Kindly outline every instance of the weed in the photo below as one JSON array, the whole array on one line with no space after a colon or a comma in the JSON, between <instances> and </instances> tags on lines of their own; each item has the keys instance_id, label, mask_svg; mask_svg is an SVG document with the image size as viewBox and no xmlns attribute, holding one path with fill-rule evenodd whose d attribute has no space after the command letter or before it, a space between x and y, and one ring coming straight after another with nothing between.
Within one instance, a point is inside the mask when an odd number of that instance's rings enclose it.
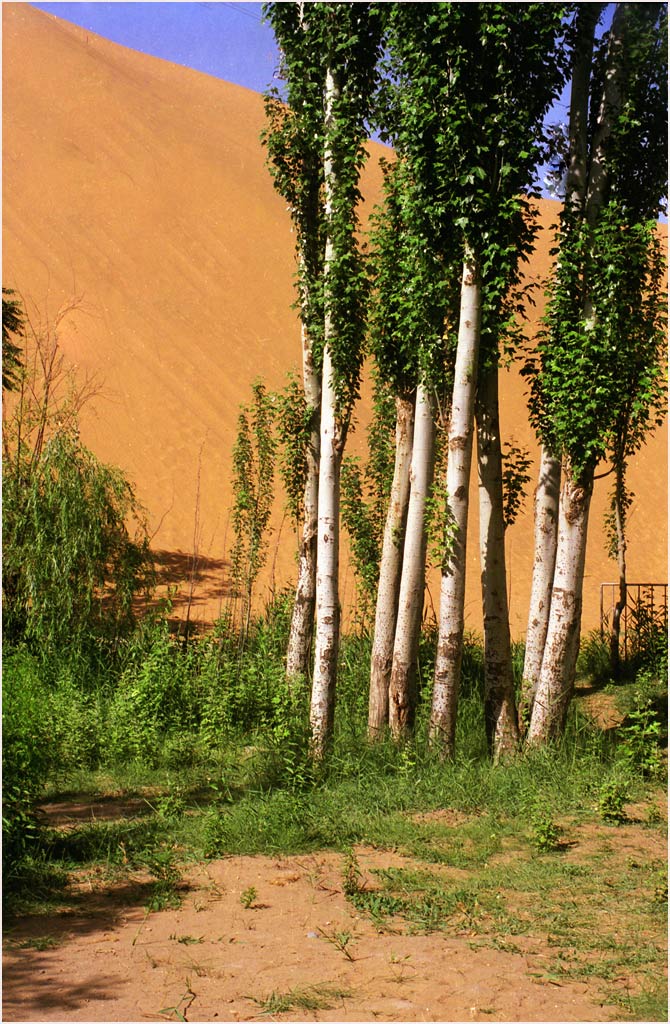
<instances>
[{"instance_id":1,"label":"weed","mask_svg":"<svg viewBox=\"0 0 670 1024\"><path fill-rule=\"evenodd\" d=\"M319 927L319 933L351 962L355 962L355 958L348 947L354 937L352 933L348 931L339 931L327 932Z\"/></svg>"},{"instance_id":2,"label":"weed","mask_svg":"<svg viewBox=\"0 0 670 1024\"><path fill-rule=\"evenodd\" d=\"M333 1008L340 1001L352 995L350 990L340 989L325 985L315 985L304 989L298 988L292 989L285 993L280 993L273 991L266 999L249 998L261 1007L261 1015L272 1015L289 1012L295 1009L311 1012Z\"/></svg>"},{"instance_id":3,"label":"weed","mask_svg":"<svg viewBox=\"0 0 670 1024\"><path fill-rule=\"evenodd\" d=\"M344 895L348 898L355 896L362 891L361 881L362 875L357 858L353 850L348 850L345 855L345 859L343 871L343 889Z\"/></svg>"},{"instance_id":4,"label":"weed","mask_svg":"<svg viewBox=\"0 0 670 1024\"><path fill-rule=\"evenodd\" d=\"M59 941L56 937L49 935L39 936L23 940L17 943L16 948L21 949L33 949L37 951L45 951L59 946Z\"/></svg>"},{"instance_id":5,"label":"weed","mask_svg":"<svg viewBox=\"0 0 670 1024\"><path fill-rule=\"evenodd\" d=\"M391 968L393 981L400 984L407 980L406 975L406 970L415 970L414 965L410 964L411 954L407 954L402 957L392 954L389 961Z\"/></svg>"},{"instance_id":6,"label":"weed","mask_svg":"<svg viewBox=\"0 0 670 1024\"><path fill-rule=\"evenodd\" d=\"M616 780L610 780L603 785L600 791L598 807L603 820L609 823L620 825L628 820L625 810L625 805L628 799L628 790L626 785Z\"/></svg>"},{"instance_id":7,"label":"weed","mask_svg":"<svg viewBox=\"0 0 670 1024\"><path fill-rule=\"evenodd\" d=\"M241 893L239 900L242 906L246 909L252 909L254 905L258 895L256 888L252 886L250 886Z\"/></svg>"},{"instance_id":8,"label":"weed","mask_svg":"<svg viewBox=\"0 0 670 1024\"><path fill-rule=\"evenodd\" d=\"M647 807L646 814L646 824L652 826L660 824L664 821L663 816L660 809L656 803L652 803Z\"/></svg>"},{"instance_id":9,"label":"weed","mask_svg":"<svg viewBox=\"0 0 670 1024\"><path fill-rule=\"evenodd\" d=\"M662 767L662 759L659 745L661 737L661 726L652 699L638 697L634 707L628 714L625 725L620 730L621 745L620 750L620 758L631 772L638 772L646 777L659 775Z\"/></svg>"},{"instance_id":10,"label":"weed","mask_svg":"<svg viewBox=\"0 0 670 1024\"><path fill-rule=\"evenodd\" d=\"M536 812L532 819L532 823L533 831L531 840L536 849L540 852L550 852L559 849L561 845L560 840L562 829L556 825L548 811L541 810Z\"/></svg>"},{"instance_id":11,"label":"weed","mask_svg":"<svg viewBox=\"0 0 670 1024\"><path fill-rule=\"evenodd\" d=\"M153 912L180 906L181 896L179 889L182 882L181 874L175 862L174 850L166 846L155 848L148 854L145 861L146 866L156 880L152 885L148 909Z\"/></svg>"},{"instance_id":12,"label":"weed","mask_svg":"<svg viewBox=\"0 0 670 1024\"><path fill-rule=\"evenodd\" d=\"M164 1008L159 1011L160 1016L174 1013L176 1020L182 1022L187 1022L186 1014L189 1008L196 997L196 993L192 989L190 983L190 979L186 978L186 991L174 1006Z\"/></svg>"},{"instance_id":13,"label":"weed","mask_svg":"<svg viewBox=\"0 0 670 1024\"><path fill-rule=\"evenodd\" d=\"M187 935L178 936L175 932L169 936L169 939L184 945L200 944L204 942L204 938Z\"/></svg>"}]
</instances>

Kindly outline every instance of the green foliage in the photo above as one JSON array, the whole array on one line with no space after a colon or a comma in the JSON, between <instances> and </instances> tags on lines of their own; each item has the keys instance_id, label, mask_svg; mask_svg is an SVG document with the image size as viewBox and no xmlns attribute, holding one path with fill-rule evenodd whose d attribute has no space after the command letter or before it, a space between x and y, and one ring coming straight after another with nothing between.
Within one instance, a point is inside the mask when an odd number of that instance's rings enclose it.
<instances>
[{"instance_id":1,"label":"green foliage","mask_svg":"<svg viewBox=\"0 0 670 1024\"><path fill-rule=\"evenodd\" d=\"M131 486L119 470L102 464L73 434L64 432L55 434L45 445L38 460L32 464L21 458L4 463L3 538L4 573L3 578L4 637L15 643L24 639L38 649L75 649L91 638L114 639L128 631L133 622L133 600L138 591L147 587L152 579L146 523ZM135 519L135 535L130 533L126 523Z\"/></svg>"},{"instance_id":2,"label":"green foliage","mask_svg":"<svg viewBox=\"0 0 670 1024\"><path fill-rule=\"evenodd\" d=\"M244 599L245 631L249 624L253 586L267 555L267 533L274 497L274 466L276 450L273 400L259 380L252 386L253 398L251 406L242 408L238 420L238 432L233 452L233 478L234 500L232 517L235 540L231 556L233 581Z\"/></svg>"},{"instance_id":3,"label":"green foliage","mask_svg":"<svg viewBox=\"0 0 670 1024\"><path fill-rule=\"evenodd\" d=\"M361 620L374 603L377 587L385 522L394 470L394 447L395 403L392 395L379 376L374 374L373 417L368 429L368 458L362 471L358 457L344 456L341 470L340 495L342 522L350 537L352 559L357 577L362 606Z\"/></svg>"},{"instance_id":4,"label":"green foliage","mask_svg":"<svg viewBox=\"0 0 670 1024\"><path fill-rule=\"evenodd\" d=\"M598 809L604 821L611 824L621 825L627 821L625 806L629 799L627 784L615 778L607 781L602 785L599 796Z\"/></svg>"},{"instance_id":5,"label":"green foliage","mask_svg":"<svg viewBox=\"0 0 670 1024\"><path fill-rule=\"evenodd\" d=\"M531 822L533 830L531 840L536 849L540 852L550 852L560 848L560 842L561 828L554 821L550 813L545 809L537 809L534 814Z\"/></svg>"},{"instance_id":6,"label":"green foliage","mask_svg":"<svg viewBox=\"0 0 670 1024\"><path fill-rule=\"evenodd\" d=\"M544 443L552 450L564 454L576 474L606 458L609 451L620 461L629 458L643 443L647 432L663 420L665 397L663 364L665 315L661 292L663 258L654 222L630 223L623 208L612 202L604 208L596 227L564 228L559 238L560 261L550 288L543 330L538 341L538 360L526 366L531 375L531 417Z\"/></svg>"},{"instance_id":7,"label":"green foliage","mask_svg":"<svg viewBox=\"0 0 670 1024\"><path fill-rule=\"evenodd\" d=\"M243 891L240 896L240 904L246 909L251 909L256 901L258 894L255 887L251 886Z\"/></svg>"},{"instance_id":8,"label":"green foliage","mask_svg":"<svg viewBox=\"0 0 670 1024\"><path fill-rule=\"evenodd\" d=\"M21 353L21 346L16 343L15 339L21 340L25 333L25 319L20 301L14 298L15 292L11 289L2 287L2 390L16 390L19 384L19 375L22 368Z\"/></svg>"},{"instance_id":9,"label":"green foliage","mask_svg":"<svg viewBox=\"0 0 670 1024\"><path fill-rule=\"evenodd\" d=\"M35 672L34 660L24 651L4 658L2 718L2 770L3 872L6 884L13 868L36 846L40 836L40 828L34 812L34 805L41 793L52 763L48 719L45 714L48 698L46 688Z\"/></svg>"},{"instance_id":10,"label":"green foliage","mask_svg":"<svg viewBox=\"0 0 670 1024\"><path fill-rule=\"evenodd\" d=\"M662 730L657 711L652 700L638 696L634 706L627 716L624 724L619 731L619 756L621 761L632 774L638 773L648 778L660 775L663 765L660 747Z\"/></svg>"},{"instance_id":11,"label":"green foliage","mask_svg":"<svg viewBox=\"0 0 670 1024\"><path fill-rule=\"evenodd\" d=\"M503 511L505 526L509 527L515 522L525 497L525 489L531 478L528 471L532 463L527 449L520 448L510 442L504 446L502 459L503 463L503 497L504 507Z\"/></svg>"},{"instance_id":12,"label":"green foliage","mask_svg":"<svg viewBox=\"0 0 670 1024\"><path fill-rule=\"evenodd\" d=\"M316 411L307 405L303 389L300 384L293 375L289 375L289 380L284 390L276 395L277 415L277 430L280 458L279 467L287 498L288 509L297 523L301 520L303 512L303 502L308 470L306 454L309 446L313 420Z\"/></svg>"},{"instance_id":13,"label":"green foliage","mask_svg":"<svg viewBox=\"0 0 670 1024\"><path fill-rule=\"evenodd\" d=\"M3 639L11 644L26 643L46 658L66 650L74 660L86 648L93 658L97 648L111 641L114 646L134 626L133 601L140 592L150 590L154 579L145 514L121 470L103 464L79 440L78 411L92 393L91 381L80 386L59 352L58 329L67 309L59 314L54 323L25 331L25 362L18 372L16 394L3 421Z\"/></svg>"},{"instance_id":14,"label":"green foliage","mask_svg":"<svg viewBox=\"0 0 670 1024\"><path fill-rule=\"evenodd\" d=\"M322 3L302 6L271 2L263 7L266 18L270 21L283 57L279 75L285 79L288 109L283 109L278 92L270 93L265 104L270 126L264 134L276 187L287 200L296 229L301 313L317 365L321 363L320 349L327 342L332 360L334 384L340 415L345 421L358 392L362 359L367 278L357 239L358 178L367 155L364 146L366 120L376 79L381 27L376 4Z\"/></svg>"}]
</instances>

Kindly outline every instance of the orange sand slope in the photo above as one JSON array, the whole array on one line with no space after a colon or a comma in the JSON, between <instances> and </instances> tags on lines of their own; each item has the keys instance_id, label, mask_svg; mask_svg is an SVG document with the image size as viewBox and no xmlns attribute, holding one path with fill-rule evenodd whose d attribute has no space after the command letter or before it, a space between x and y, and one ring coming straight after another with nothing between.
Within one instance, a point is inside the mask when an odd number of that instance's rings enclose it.
<instances>
[{"instance_id":1,"label":"orange sand slope","mask_svg":"<svg viewBox=\"0 0 670 1024\"><path fill-rule=\"evenodd\" d=\"M249 400L251 383L260 375L271 389L282 386L287 370L300 368L300 336L293 303L293 242L288 215L272 186L259 136L264 123L262 97L250 91L118 46L24 4L3 4L4 231L3 236L3 284L20 291L30 311L49 318L76 296L82 301L63 326L63 350L83 373L95 373L104 387L82 419L82 436L101 458L124 468L149 512L156 551L163 552L167 575L178 582L188 574L195 549L200 561L193 617L209 621L218 614L227 589L226 556L231 546L231 455L240 403ZM667 435L664 429L632 464L630 483L638 498L631 513L630 580L666 580ZM508 553L513 631L524 633L532 560L532 497L509 535ZM608 488L601 483L594 503L585 588L585 627L597 624L600 582L614 578L615 566L605 558L601 523ZM503 379L503 426L506 436L536 452L519 377L512 372ZM278 511L269 558L277 585L288 583L294 574L294 536ZM471 522L467 612L472 627L481 628L476 511ZM374 146L363 188L370 203L379 193L378 147ZM550 233L544 230L530 274L536 278L547 271ZM344 565L341 596L347 605L355 598L352 571ZM543 201L540 212L546 229L556 218L557 204ZM360 448L365 438L361 427L351 443ZM258 589L265 597L271 569ZM362 424L368 419L365 404L357 415ZM431 580L431 594L437 605L437 581Z\"/></svg>"}]
</instances>

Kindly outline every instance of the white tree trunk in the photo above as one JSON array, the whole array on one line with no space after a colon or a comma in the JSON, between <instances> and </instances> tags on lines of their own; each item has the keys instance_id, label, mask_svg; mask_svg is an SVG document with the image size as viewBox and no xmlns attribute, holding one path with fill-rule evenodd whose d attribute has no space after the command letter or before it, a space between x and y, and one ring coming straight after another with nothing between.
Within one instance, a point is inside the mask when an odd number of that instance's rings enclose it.
<instances>
[{"instance_id":1,"label":"white tree trunk","mask_svg":"<svg viewBox=\"0 0 670 1024\"><path fill-rule=\"evenodd\" d=\"M556 558L559 498L561 485L561 464L544 446L541 453L538 485L535 493L534 524L534 560L522 685L519 706L519 724L522 731L528 726L540 674L551 608L551 596ZM595 29L601 8L596 4L581 4L577 13L577 34L573 56L569 121L569 152L565 202L565 209L575 217L583 216L587 186L589 97Z\"/></svg>"},{"instance_id":2,"label":"white tree trunk","mask_svg":"<svg viewBox=\"0 0 670 1024\"><path fill-rule=\"evenodd\" d=\"M316 639L310 715L312 757L322 759L333 733L340 619L339 592L339 527L340 471L346 428L338 416L336 391L330 347L333 331L331 317L327 311L324 323L324 346L322 380L318 501L316 596ZM324 202L326 222L331 220L334 170L332 155L327 149L324 155L325 198ZM338 87L331 69L327 67L325 78L325 116L327 125L331 122L333 106L338 94ZM325 246L324 285L327 295L334 253L332 236L328 235Z\"/></svg>"},{"instance_id":3,"label":"white tree trunk","mask_svg":"<svg viewBox=\"0 0 670 1024\"><path fill-rule=\"evenodd\" d=\"M439 627L430 728L431 742L439 747L445 756L453 756L463 645L468 503L472 450L474 406L477 381L481 312L481 283L478 265L472 253L468 252L464 261L458 339L448 442L447 489L447 508L450 549L444 561L441 578Z\"/></svg>"},{"instance_id":4,"label":"white tree trunk","mask_svg":"<svg viewBox=\"0 0 670 1024\"><path fill-rule=\"evenodd\" d=\"M414 401L405 395L397 395L396 400L396 448L394 473L382 545L373 644L372 648L369 702L368 734L371 741L380 738L389 723L389 693L398 605L410 487L410 470L414 429Z\"/></svg>"},{"instance_id":5,"label":"white tree trunk","mask_svg":"<svg viewBox=\"0 0 670 1024\"><path fill-rule=\"evenodd\" d=\"M313 756L320 758L324 755L333 730L340 619L339 590L339 515L341 459L344 441L342 429L336 417L336 399L332 378L332 367L329 349L324 350L320 440L321 450L319 473L316 593L316 635L310 718Z\"/></svg>"},{"instance_id":6,"label":"white tree trunk","mask_svg":"<svg viewBox=\"0 0 670 1024\"><path fill-rule=\"evenodd\" d=\"M593 485L593 469L584 473L578 481L573 480L568 471L561 490L559 512L557 556L551 599L551 611L540 676L535 696L527 739L528 744L544 743L561 733L573 690L581 621L582 593L589 509Z\"/></svg>"},{"instance_id":7,"label":"white tree trunk","mask_svg":"<svg viewBox=\"0 0 670 1024\"><path fill-rule=\"evenodd\" d=\"M389 689L389 726L394 737L398 739L412 728L416 702L416 669L424 599L426 548L425 510L434 470L435 418L435 406L432 394L423 383L417 387L413 443L410 474L410 492L404 543L398 610L393 649L393 659Z\"/></svg>"},{"instance_id":8,"label":"white tree trunk","mask_svg":"<svg viewBox=\"0 0 670 1024\"><path fill-rule=\"evenodd\" d=\"M314 365L312 347L304 325L302 331L303 367L303 384L306 403L312 414L309 443L306 455L307 471L303 502L303 523L299 554L299 568L295 599L287 649L286 674L289 681L298 677L307 677L312 641L315 605L318 509L318 493L320 430L320 379Z\"/></svg>"},{"instance_id":9,"label":"white tree trunk","mask_svg":"<svg viewBox=\"0 0 670 1024\"><path fill-rule=\"evenodd\" d=\"M560 461L552 456L547 449L542 448L538 483L535 493L534 516L534 560L522 684L519 705L519 723L522 730L527 727L540 674L549 620L556 555L559 501L561 474Z\"/></svg>"},{"instance_id":10,"label":"white tree trunk","mask_svg":"<svg viewBox=\"0 0 670 1024\"><path fill-rule=\"evenodd\" d=\"M505 530L503 498L502 461L499 419L498 368L497 363L485 370L480 380L477 397L477 453L479 484L480 553L485 660L485 718L488 744L495 761L516 751L519 738L514 693L505 554Z\"/></svg>"}]
</instances>

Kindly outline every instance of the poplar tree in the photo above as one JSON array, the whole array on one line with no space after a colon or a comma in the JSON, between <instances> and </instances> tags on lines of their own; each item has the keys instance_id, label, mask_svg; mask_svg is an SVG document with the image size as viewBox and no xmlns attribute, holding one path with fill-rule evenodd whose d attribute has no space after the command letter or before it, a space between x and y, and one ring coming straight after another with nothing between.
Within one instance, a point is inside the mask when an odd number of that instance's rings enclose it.
<instances>
[{"instance_id":1,"label":"poplar tree","mask_svg":"<svg viewBox=\"0 0 670 1024\"><path fill-rule=\"evenodd\" d=\"M399 331L417 350L416 382L413 441L410 468L410 485L389 690L389 724L393 735L399 738L413 727L417 697L416 670L424 597L427 538L426 519L433 484L438 398L443 398L445 381L453 364L455 269L460 260L457 238L448 214L447 198L453 185L451 155L444 141L444 105L437 96L443 56L439 26L442 4L393 4L386 11L390 73L383 91L383 120L386 134L402 160L402 176L398 184L399 229L396 242L395 265L390 264L388 274L396 276L398 296L395 309ZM442 399L442 416L448 415Z\"/></svg>"},{"instance_id":2,"label":"poplar tree","mask_svg":"<svg viewBox=\"0 0 670 1024\"><path fill-rule=\"evenodd\" d=\"M302 370L305 420L299 426L303 443L304 481L300 504L302 521L298 560L298 576L287 649L286 668L288 680L307 676L312 644L316 588L316 554L320 433L321 371L324 323L323 295L324 233L324 164L323 71L318 55L319 39L315 19L305 18L303 3L276 3L264 5L264 14L272 26L281 54L280 75L284 84L284 95L276 88L267 92L265 99L267 126L261 138L268 151L268 165L277 191L286 200L296 239L298 307L301 321Z\"/></svg>"},{"instance_id":3,"label":"poplar tree","mask_svg":"<svg viewBox=\"0 0 670 1024\"><path fill-rule=\"evenodd\" d=\"M544 331L539 340L531 412L541 438L561 459L564 476L560 499L557 550L547 634L528 735L529 743L545 742L561 732L572 693L578 649L588 517L596 468L635 409L634 448L640 444L658 406L659 354L663 327L659 296L661 263L655 241L655 221L665 189L665 159L667 148L667 57L665 43L665 6L658 4L618 4L591 70L588 145L588 177L582 211L572 221L565 216L558 241L559 259L550 289Z\"/></svg>"},{"instance_id":4,"label":"poplar tree","mask_svg":"<svg viewBox=\"0 0 670 1024\"><path fill-rule=\"evenodd\" d=\"M323 266L318 293L323 306L323 324L320 362L321 386L316 562L316 630L311 705L312 754L322 758L333 729L336 674L339 643L339 500L340 468L353 405L358 393L362 356L366 279L357 240L358 179L365 156L366 121L376 80L379 45L379 19L374 4L311 3L295 5L295 13L288 12L289 4L271 4L266 9L272 23L279 27L287 77L303 78L314 87L295 97L299 124L315 129L304 140L309 150L309 167L317 158L322 162L323 200Z\"/></svg>"},{"instance_id":5,"label":"poplar tree","mask_svg":"<svg viewBox=\"0 0 670 1024\"><path fill-rule=\"evenodd\" d=\"M388 725L397 737L411 728L416 700L415 672L424 599L426 547L425 510L432 478L436 407L431 392L438 382L443 360L442 344L447 296L442 262L436 249L425 244L426 236L416 232L417 211L414 206L414 191L407 161L401 156L385 172L385 202L377 214L372 239L375 288L371 329L371 347L379 372L390 384L396 402L396 436L394 473L382 547L371 663L368 728L370 739L377 739Z\"/></svg>"},{"instance_id":6,"label":"poplar tree","mask_svg":"<svg viewBox=\"0 0 670 1024\"><path fill-rule=\"evenodd\" d=\"M522 732L527 727L540 673L548 626L556 555L559 497L561 481L561 462L543 443L534 504L534 557L523 672L519 705L519 722ZM564 218L568 225L578 223L583 212L588 178L588 129L590 84L596 28L605 4L578 4L571 25L569 40L571 47L571 92L565 165L557 169L565 174Z\"/></svg>"},{"instance_id":7,"label":"poplar tree","mask_svg":"<svg viewBox=\"0 0 670 1024\"><path fill-rule=\"evenodd\" d=\"M563 10L559 5L530 4L522 5L487 4L457 5L426 4L414 13L423 21L421 48L429 63L416 65L412 76L422 90L424 103L432 119L440 118L441 158L448 171L438 184L444 224L449 225L462 252L461 301L449 429L446 486L450 542L442 568L439 630L430 728L432 739L447 756L453 754L460 670L463 649L465 566L469 482L472 450L473 420L480 349L483 280L495 281L496 260L522 250L514 225L519 225L520 192L528 185L536 162L543 118L561 83L562 72L555 48ZM405 46L409 60L415 59Z\"/></svg>"}]
</instances>

